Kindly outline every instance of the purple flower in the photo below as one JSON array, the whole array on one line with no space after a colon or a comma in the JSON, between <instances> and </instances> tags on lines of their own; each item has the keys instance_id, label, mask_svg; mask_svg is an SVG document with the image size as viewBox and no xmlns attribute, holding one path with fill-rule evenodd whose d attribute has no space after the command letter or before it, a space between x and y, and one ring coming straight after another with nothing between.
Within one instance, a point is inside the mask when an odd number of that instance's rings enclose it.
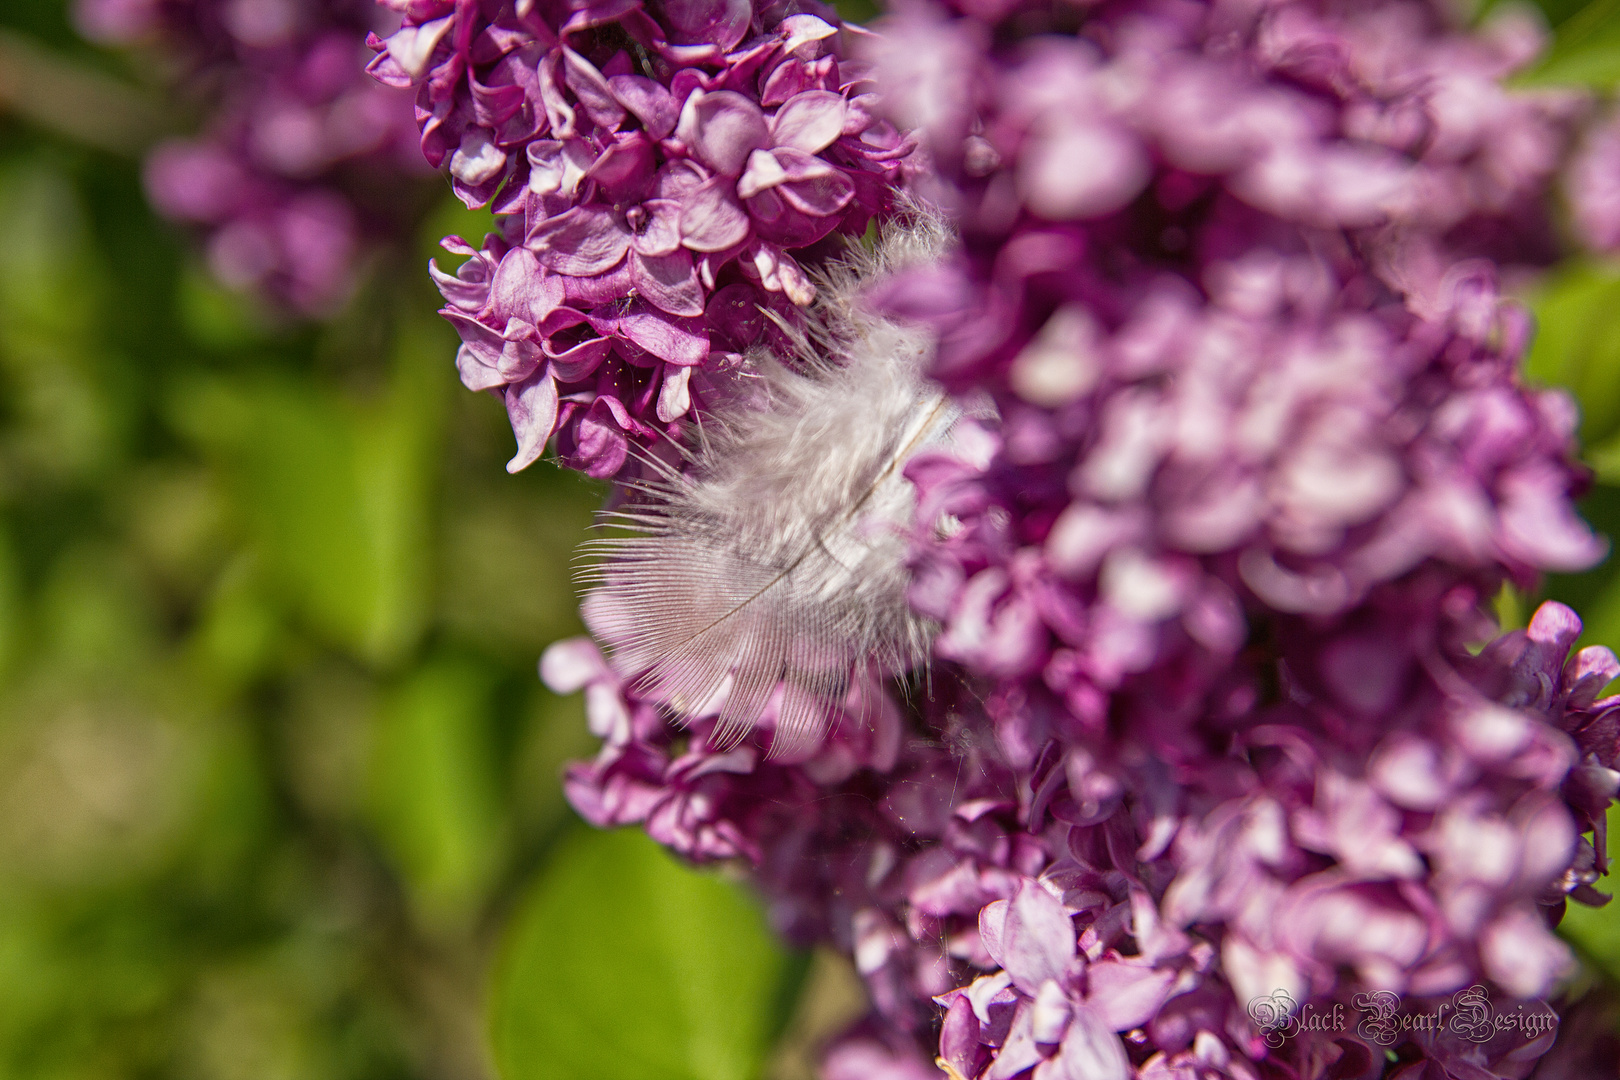
<instances>
[{"instance_id":1,"label":"purple flower","mask_svg":"<svg viewBox=\"0 0 1620 1080\"><path fill-rule=\"evenodd\" d=\"M369 5L328 0L319 4L219 2L161 3L156 0L79 0L74 17L92 40L137 47L163 56L164 67L176 71L175 96L201 99L207 116L199 134L162 143L147 158L145 178L149 199L164 216L202 228L210 269L232 288L256 290L299 315L331 314L349 296L367 243L393 238L409 226L425 172L415 148L407 96L366 79L357 39L376 24Z\"/></svg>"},{"instance_id":2,"label":"purple flower","mask_svg":"<svg viewBox=\"0 0 1620 1080\"><path fill-rule=\"evenodd\" d=\"M547 655L553 688L584 687L603 753L569 772L569 798L593 822L637 823L691 858L746 858L779 926L797 940L828 940L854 958L875 1010L828 1069L912 1070L912 1048L938 1027L938 1065L953 1079L1525 1077L1553 1040L1547 1030L1500 1033L1481 1042L1442 1032L1301 1029L1283 1041L1250 1007L1268 1001L1275 1021L1384 994L1430 1010L1478 986L1508 1010L1548 992L1572 961L1551 930L1567 902L1601 903L1605 813L1620 786L1620 700L1597 698L1620 664L1601 646L1570 655L1580 621L1562 605L1543 605L1526 629L1498 636L1485 607L1502 586L1593 564L1605 548L1574 513L1573 408L1565 394L1526 388L1517 375L1530 323L1496 286L1503 265L1545 263L1556 252L1544 204L1576 99L1507 93L1497 81L1532 58L1539 39L1514 20L1465 34L1428 3L1106 4L1066 12L1013 2L904 9L870 46L862 111L917 130L930 160L904 167L961 231L954 255L908 272L873 299L893 317L937 332L934 375L968 405L950 454L918 454L905 470L917 496L910 605L940 624L926 690L911 686L903 723L896 688L860 683L822 746L770 760L774 705L751 742L711 743L724 699L702 705L678 741L655 706L578 643ZM478 361L494 371L525 337L478 292L521 249L566 281L529 324L567 306L576 270L626 281L636 258L664 249L675 202L680 246L802 228L828 187L803 188L829 98L790 103L834 88L807 71L773 98L710 82L657 115L686 157L624 156L622 196L578 198L508 234L444 283L448 300L497 332ZM714 340L752 333L754 281L737 278L704 305ZM560 138L544 159L558 191L582 191L598 157L569 154ZM726 388L688 376L691 408ZM797 217L771 217L750 203L768 192Z\"/></svg>"},{"instance_id":3,"label":"purple flower","mask_svg":"<svg viewBox=\"0 0 1620 1080\"><path fill-rule=\"evenodd\" d=\"M1608 252L1620 247L1620 123L1611 117L1587 131L1584 145L1569 168L1567 184L1575 220L1581 240L1595 251Z\"/></svg>"},{"instance_id":4,"label":"purple flower","mask_svg":"<svg viewBox=\"0 0 1620 1080\"><path fill-rule=\"evenodd\" d=\"M508 468L519 470L537 458L553 433L564 462L598 477L618 474L631 450L681 418L766 330L752 312L762 307L789 321L815 294L801 259L829 234L859 235L887 206L910 143L865 107L870 97L861 68L841 59L838 24L831 12L785 14L773 8L704 3L654 12L637 3L573 9L557 5L501 5L489 15L440 3L401 4L404 26L387 39L374 37L372 73L386 85L416 87L423 150L432 164L447 166L456 192L471 207L489 205L505 224L483 250L500 265L501 286L483 308L468 306L468 289L436 271L463 339L461 369L468 386L504 395L520 448ZM504 295L508 289L557 296L543 314L513 313ZM580 349L580 360L560 360L560 353ZM482 264L469 273L495 278Z\"/></svg>"}]
</instances>

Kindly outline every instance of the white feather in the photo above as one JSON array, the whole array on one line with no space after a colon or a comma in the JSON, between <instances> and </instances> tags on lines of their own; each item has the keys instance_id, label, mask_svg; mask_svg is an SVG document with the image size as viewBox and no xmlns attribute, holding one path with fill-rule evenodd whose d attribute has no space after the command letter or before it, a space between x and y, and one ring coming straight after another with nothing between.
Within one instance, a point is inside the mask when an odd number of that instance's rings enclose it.
<instances>
[{"instance_id":1,"label":"white feather","mask_svg":"<svg viewBox=\"0 0 1620 1080\"><path fill-rule=\"evenodd\" d=\"M748 358L765 392L704 416L684 470L664 469L625 510L611 516L632 534L598 541L590 548L600 559L584 578L594 585L582 605L594 633L609 645L616 669L683 722L719 710L714 740L725 746L745 736L775 699L774 755L801 752L820 739L858 672L897 674L925 659L936 627L909 608L907 553L915 496L902 471L912 455L945 439L958 410L923 374L932 345L925 333L872 315L859 300L872 281L910 262L937 257L947 237L935 218L922 214L885 235L874 254L857 249L823 281L794 365L764 353Z\"/></svg>"}]
</instances>

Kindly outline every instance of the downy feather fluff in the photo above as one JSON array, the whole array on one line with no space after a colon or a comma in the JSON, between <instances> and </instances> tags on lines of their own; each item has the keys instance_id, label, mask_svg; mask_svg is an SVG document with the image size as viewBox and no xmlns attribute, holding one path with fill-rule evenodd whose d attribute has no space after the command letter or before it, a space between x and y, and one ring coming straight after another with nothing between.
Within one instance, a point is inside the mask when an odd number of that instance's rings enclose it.
<instances>
[{"instance_id":1,"label":"downy feather fluff","mask_svg":"<svg viewBox=\"0 0 1620 1080\"><path fill-rule=\"evenodd\" d=\"M921 214L889 231L872 252L856 248L821 281L808 332L797 335L798 356L785 361L762 350L748 358L758 394L708 411L691 429L682 470L650 462L658 477L638 485L632 502L606 517L630 533L590 544L596 562L581 578L593 586L583 602L587 623L610 648L615 667L645 695L667 707L680 723L719 712L713 740L723 746L738 742L774 707L773 756L803 752L818 742L856 676L899 674L926 658L936 628L907 605L907 550L915 497L902 469L914 454L945 441L958 410L923 374L932 346L924 332L883 319L863 308L859 296L876 280L909 263L937 257L947 240L943 227L929 215Z\"/></svg>"}]
</instances>

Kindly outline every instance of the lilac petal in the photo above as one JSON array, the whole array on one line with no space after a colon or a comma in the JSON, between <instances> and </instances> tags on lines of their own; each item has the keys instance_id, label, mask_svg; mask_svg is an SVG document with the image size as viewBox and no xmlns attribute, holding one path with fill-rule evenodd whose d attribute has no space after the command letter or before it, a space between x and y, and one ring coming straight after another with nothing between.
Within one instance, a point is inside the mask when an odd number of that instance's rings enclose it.
<instances>
[{"instance_id":1,"label":"lilac petal","mask_svg":"<svg viewBox=\"0 0 1620 1080\"><path fill-rule=\"evenodd\" d=\"M654 151L652 144L643 132L634 132L611 145L588 171L587 176L598 181L614 201L637 197L644 193L653 175Z\"/></svg>"},{"instance_id":2,"label":"lilac petal","mask_svg":"<svg viewBox=\"0 0 1620 1080\"><path fill-rule=\"evenodd\" d=\"M739 174L752 150L770 143L769 126L763 113L753 101L734 91L706 92L699 90L686 99L676 130L676 136L698 160L721 174L734 177Z\"/></svg>"},{"instance_id":3,"label":"lilac petal","mask_svg":"<svg viewBox=\"0 0 1620 1080\"><path fill-rule=\"evenodd\" d=\"M787 172L771 151L763 149L752 151L749 157L746 169L737 181L736 191L739 198L746 199L752 198L761 192L785 182L788 178Z\"/></svg>"},{"instance_id":4,"label":"lilac petal","mask_svg":"<svg viewBox=\"0 0 1620 1080\"><path fill-rule=\"evenodd\" d=\"M1126 1031L1144 1024L1153 1017L1168 998L1176 978L1176 972L1169 969L1157 969L1140 964L1104 959L1091 964L1086 969L1087 1005L1110 1031Z\"/></svg>"},{"instance_id":5,"label":"lilac petal","mask_svg":"<svg viewBox=\"0 0 1620 1080\"><path fill-rule=\"evenodd\" d=\"M509 320L501 336L504 343L496 367L507 383L516 383L528 377L540 363L543 354L533 327L522 320L514 318Z\"/></svg>"},{"instance_id":6,"label":"lilac petal","mask_svg":"<svg viewBox=\"0 0 1620 1080\"><path fill-rule=\"evenodd\" d=\"M783 293L795 304L802 307L814 301L816 291L803 270L793 258L774 244L757 242L744 252L743 258L765 287L769 290Z\"/></svg>"},{"instance_id":7,"label":"lilac petal","mask_svg":"<svg viewBox=\"0 0 1620 1080\"><path fill-rule=\"evenodd\" d=\"M802 213L817 217L827 217L840 212L849 205L855 194L855 184L848 175L818 158L789 148L781 148L772 152L788 178L781 186L781 194L790 206Z\"/></svg>"},{"instance_id":8,"label":"lilac petal","mask_svg":"<svg viewBox=\"0 0 1620 1080\"><path fill-rule=\"evenodd\" d=\"M613 23L643 7L643 0L596 0L592 2L568 5L574 9L561 28L561 33L567 35L596 26ZM519 11L523 10L529 5L519 4Z\"/></svg>"},{"instance_id":9,"label":"lilac petal","mask_svg":"<svg viewBox=\"0 0 1620 1080\"><path fill-rule=\"evenodd\" d=\"M528 245L535 249L542 265L557 272L574 276L591 276L603 273L618 265L629 249L630 235L611 208L598 205L581 205L542 222L527 238Z\"/></svg>"},{"instance_id":10,"label":"lilac petal","mask_svg":"<svg viewBox=\"0 0 1620 1080\"><path fill-rule=\"evenodd\" d=\"M1530 640L1549 647L1561 663L1563 657L1578 638L1582 629L1582 621L1570 607L1555 601L1547 601L1538 606L1527 627Z\"/></svg>"},{"instance_id":11,"label":"lilac petal","mask_svg":"<svg viewBox=\"0 0 1620 1080\"><path fill-rule=\"evenodd\" d=\"M1008 1080L1041 1062L1043 1056L1033 1037L1033 1009L1029 1001L1021 1001L1018 1006L1009 1033L996 1058L985 1075L984 1080Z\"/></svg>"},{"instance_id":12,"label":"lilac petal","mask_svg":"<svg viewBox=\"0 0 1620 1080\"><path fill-rule=\"evenodd\" d=\"M960 1076L969 1076L976 1072L981 1053L980 1026L971 1006L965 997L957 997L950 1003L940 1034L939 1056ZM559 648L563 643L559 643L551 648Z\"/></svg>"},{"instance_id":13,"label":"lilac petal","mask_svg":"<svg viewBox=\"0 0 1620 1080\"><path fill-rule=\"evenodd\" d=\"M1020 154L1017 176L1019 188L1031 209L1044 218L1059 220L1100 216L1122 208L1140 192L1150 176L1150 164L1138 139L1110 125L1073 121L1032 138Z\"/></svg>"},{"instance_id":14,"label":"lilac petal","mask_svg":"<svg viewBox=\"0 0 1620 1080\"><path fill-rule=\"evenodd\" d=\"M1487 974L1513 997L1532 998L1546 993L1552 983L1574 965L1569 948L1549 932L1544 921L1532 912L1519 908L1506 911L1480 933L1480 952Z\"/></svg>"},{"instance_id":15,"label":"lilac petal","mask_svg":"<svg viewBox=\"0 0 1620 1080\"><path fill-rule=\"evenodd\" d=\"M455 360L465 386L472 390L484 390L503 385L508 381L500 375L498 369L501 353L505 343L497 333L463 312L446 308L439 313L455 327L462 340Z\"/></svg>"},{"instance_id":16,"label":"lilac petal","mask_svg":"<svg viewBox=\"0 0 1620 1080\"><path fill-rule=\"evenodd\" d=\"M572 49L564 45L562 51L565 80L576 96L587 115L596 123L605 129L614 130L624 121L626 113L615 97L608 81L596 67Z\"/></svg>"},{"instance_id":17,"label":"lilac petal","mask_svg":"<svg viewBox=\"0 0 1620 1080\"><path fill-rule=\"evenodd\" d=\"M628 455L628 441L624 431L615 421L611 399L599 398L580 419L576 427L567 461L568 465L596 478L612 477L622 468Z\"/></svg>"},{"instance_id":18,"label":"lilac petal","mask_svg":"<svg viewBox=\"0 0 1620 1080\"><path fill-rule=\"evenodd\" d=\"M675 364L688 366L702 363L708 357L709 345L701 323L695 319L682 319L650 310L644 304L636 303L624 315L590 316L591 323L599 332L627 339L658 358Z\"/></svg>"},{"instance_id":19,"label":"lilac petal","mask_svg":"<svg viewBox=\"0 0 1620 1080\"><path fill-rule=\"evenodd\" d=\"M484 128L470 128L463 134L459 147L452 155L449 170L452 176L466 185L475 186L485 184L502 173L507 163L507 155L495 145L491 132Z\"/></svg>"},{"instance_id":20,"label":"lilac petal","mask_svg":"<svg viewBox=\"0 0 1620 1080\"><path fill-rule=\"evenodd\" d=\"M606 273L594 276L580 276L560 275L568 305L582 309L591 308L623 299L632 288L628 260L624 260Z\"/></svg>"},{"instance_id":21,"label":"lilac petal","mask_svg":"<svg viewBox=\"0 0 1620 1080\"><path fill-rule=\"evenodd\" d=\"M489 288L491 313L496 320L521 319L531 324L539 324L563 302L564 295L561 283L543 271L538 258L526 248L514 248L501 259Z\"/></svg>"},{"instance_id":22,"label":"lilac petal","mask_svg":"<svg viewBox=\"0 0 1620 1080\"><path fill-rule=\"evenodd\" d=\"M1518 868L1519 881L1528 888L1539 888L1569 866L1574 853L1577 837L1576 830L1565 803L1549 798L1540 800L1530 795L1515 810L1515 817L1520 818L1523 837L1521 842L1522 860Z\"/></svg>"},{"instance_id":23,"label":"lilac petal","mask_svg":"<svg viewBox=\"0 0 1620 1080\"><path fill-rule=\"evenodd\" d=\"M473 344L463 340L456 353L455 362L461 381L469 390L476 391L490 390L505 386L507 381L500 373L494 364L487 361L482 350Z\"/></svg>"},{"instance_id":24,"label":"lilac petal","mask_svg":"<svg viewBox=\"0 0 1620 1080\"><path fill-rule=\"evenodd\" d=\"M557 391L548 368L542 366L523 382L505 389L505 401L508 414L518 445L518 451L506 466L508 473L516 473L534 462L543 452L556 420L558 404Z\"/></svg>"},{"instance_id":25,"label":"lilac petal","mask_svg":"<svg viewBox=\"0 0 1620 1080\"><path fill-rule=\"evenodd\" d=\"M778 32L784 35L783 52L791 54L807 44L823 40L838 33L837 27L814 15L808 14L795 14L784 18L778 26Z\"/></svg>"},{"instance_id":26,"label":"lilac petal","mask_svg":"<svg viewBox=\"0 0 1620 1080\"><path fill-rule=\"evenodd\" d=\"M692 45L713 44L723 51L734 49L746 35L753 13L751 0L669 0L661 6L662 20L674 30L673 39L676 45Z\"/></svg>"},{"instance_id":27,"label":"lilac petal","mask_svg":"<svg viewBox=\"0 0 1620 1080\"><path fill-rule=\"evenodd\" d=\"M488 281L469 280L444 272L437 264L436 259L429 259L429 274L445 300L453 306L466 311L478 311L487 299L490 287Z\"/></svg>"},{"instance_id":28,"label":"lilac petal","mask_svg":"<svg viewBox=\"0 0 1620 1080\"><path fill-rule=\"evenodd\" d=\"M1548 464L1516 470L1505 475L1498 481L1501 544L1508 553L1544 570L1570 572L1587 569L1604 556L1608 546L1575 513L1564 493L1565 475Z\"/></svg>"},{"instance_id":29,"label":"lilac petal","mask_svg":"<svg viewBox=\"0 0 1620 1080\"><path fill-rule=\"evenodd\" d=\"M762 106L768 107L783 104L797 94L810 90L838 90L839 71L836 59L829 55L817 60L808 62L792 59L779 64L770 74L761 86L760 97ZM848 123L846 119L846 133L848 133Z\"/></svg>"},{"instance_id":30,"label":"lilac petal","mask_svg":"<svg viewBox=\"0 0 1620 1080\"><path fill-rule=\"evenodd\" d=\"M612 343L604 338L593 338L558 352L546 351L551 360L551 367L557 380L566 383L578 382L594 372L611 351Z\"/></svg>"},{"instance_id":31,"label":"lilac petal","mask_svg":"<svg viewBox=\"0 0 1620 1080\"><path fill-rule=\"evenodd\" d=\"M561 140L535 140L526 147L526 156L530 166L529 189L538 195L557 195L572 199L595 158L595 154L587 143L580 139Z\"/></svg>"},{"instance_id":32,"label":"lilac petal","mask_svg":"<svg viewBox=\"0 0 1620 1080\"><path fill-rule=\"evenodd\" d=\"M1122 1042L1107 1025L1089 1009L1083 1006L1075 1011L1057 1057L1053 1059L1051 1074L1054 1080L1129 1080L1131 1069Z\"/></svg>"},{"instance_id":33,"label":"lilac petal","mask_svg":"<svg viewBox=\"0 0 1620 1080\"><path fill-rule=\"evenodd\" d=\"M670 365L666 370L657 402L655 413L660 422L669 423L685 415L690 409L691 402L690 387L690 376L694 369L690 367Z\"/></svg>"},{"instance_id":34,"label":"lilac petal","mask_svg":"<svg viewBox=\"0 0 1620 1080\"><path fill-rule=\"evenodd\" d=\"M1054 1044L1060 1042L1072 1016L1072 1005L1068 995L1055 980L1049 980L1041 984L1036 996L1032 1013L1032 1026L1034 1039L1039 1043Z\"/></svg>"},{"instance_id":35,"label":"lilac petal","mask_svg":"<svg viewBox=\"0 0 1620 1080\"><path fill-rule=\"evenodd\" d=\"M413 81L421 79L426 72L434 50L449 29L454 17L448 15L414 27L404 27L386 39L387 54Z\"/></svg>"},{"instance_id":36,"label":"lilac petal","mask_svg":"<svg viewBox=\"0 0 1620 1080\"><path fill-rule=\"evenodd\" d=\"M618 101L642 123L644 130L654 139L663 140L674 130L679 113L676 101L668 89L654 80L639 75L614 75L607 80Z\"/></svg>"},{"instance_id":37,"label":"lilac petal","mask_svg":"<svg viewBox=\"0 0 1620 1080\"><path fill-rule=\"evenodd\" d=\"M773 146L790 147L814 155L829 145L842 134L845 120L845 101L839 94L823 90L811 90L796 95L780 107L771 122Z\"/></svg>"},{"instance_id":38,"label":"lilac petal","mask_svg":"<svg viewBox=\"0 0 1620 1080\"><path fill-rule=\"evenodd\" d=\"M703 184L709 177L709 173L696 163L685 158L667 162L659 171L654 180L654 196L660 199L679 201Z\"/></svg>"},{"instance_id":39,"label":"lilac petal","mask_svg":"<svg viewBox=\"0 0 1620 1080\"><path fill-rule=\"evenodd\" d=\"M717 175L702 183L685 198L680 221L680 231L683 245L698 252L718 252L735 246L746 240L750 229L749 216L735 198L732 179Z\"/></svg>"},{"instance_id":40,"label":"lilac petal","mask_svg":"<svg viewBox=\"0 0 1620 1080\"><path fill-rule=\"evenodd\" d=\"M976 1017L982 1025L991 1024L991 1006L1015 1003L1018 999L1017 991L1011 987L1011 977L1003 970L991 974L979 976L967 987L958 991L970 1004ZM998 901L1004 916L1007 901ZM984 916L981 911L981 925Z\"/></svg>"},{"instance_id":41,"label":"lilac petal","mask_svg":"<svg viewBox=\"0 0 1620 1080\"><path fill-rule=\"evenodd\" d=\"M430 260L429 272L439 290L449 304L464 311L475 312L481 309L488 300L491 287L491 257L472 248L459 238L452 236L441 240L441 247L453 254L468 256L467 260L451 275L437 267L436 260Z\"/></svg>"},{"instance_id":42,"label":"lilac petal","mask_svg":"<svg viewBox=\"0 0 1620 1080\"><path fill-rule=\"evenodd\" d=\"M683 249L665 255L648 256L635 252L630 256L631 276L639 295L658 309L673 315L695 317L704 314L704 295L690 253Z\"/></svg>"},{"instance_id":43,"label":"lilac petal","mask_svg":"<svg viewBox=\"0 0 1620 1080\"><path fill-rule=\"evenodd\" d=\"M1075 956L1077 940L1072 921L1058 900L1037 882L1025 880L1009 904L997 959L1012 977L1019 989L1033 996L1047 979L1062 980Z\"/></svg>"},{"instance_id":44,"label":"lilac petal","mask_svg":"<svg viewBox=\"0 0 1620 1080\"><path fill-rule=\"evenodd\" d=\"M1569 687L1569 707L1577 709L1588 708L1607 685L1620 675L1620 661L1609 648L1602 646L1589 646L1580 650L1570 661L1564 675L1565 684Z\"/></svg>"},{"instance_id":45,"label":"lilac petal","mask_svg":"<svg viewBox=\"0 0 1620 1080\"><path fill-rule=\"evenodd\" d=\"M642 213L645 217L639 227L632 227L633 236L630 240L630 248L649 257L655 254L668 254L680 248L680 204L672 199L648 199L642 206Z\"/></svg>"},{"instance_id":46,"label":"lilac petal","mask_svg":"<svg viewBox=\"0 0 1620 1080\"><path fill-rule=\"evenodd\" d=\"M562 59L559 51L551 50L542 61L537 70L541 101L552 134L565 139L575 134L575 114L564 93L558 71Z\"/></svg>"},{"instance_id":47,"label":"lilac petal","mask_svg":"<svg viewBox=\"0 0 1620 1080\"><path fill-rule=\"evenodd\" d=\"M595 643L589 637L577 637L555 642L543 652L539 665L540 678L555 694L566 695L578 692L591 682L611 677L611 673Z\"/></svg>"}]
</instances>

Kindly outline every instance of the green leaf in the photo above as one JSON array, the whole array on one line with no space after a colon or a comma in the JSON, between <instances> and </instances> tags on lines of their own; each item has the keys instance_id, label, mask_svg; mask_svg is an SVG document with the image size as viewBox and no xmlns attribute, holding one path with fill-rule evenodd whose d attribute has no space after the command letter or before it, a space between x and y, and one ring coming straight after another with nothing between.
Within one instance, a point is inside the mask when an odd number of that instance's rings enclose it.
<instances>
[{"instance_id":1,"label":"green leaf","mask_svg":"<svg viewBox=\"0 0 1620 1080\"><path fill-rule=\"evenodd\" d=\"M758 1075L797 967L770 934L758 907L739 885L682 866L637 829L603 832L580 829L563 839L510 929L493 991L492 1022L496 1061L503 1080L751 1080Z\"/></svg>"},{"instance_id":2,"label":"green leaf","mask_svg":"<svg viewBox=\"0 0 1620 1080\"><path fill-rule=\"evenodd\" d=\"M376 731L372 760L370 809L372 820L408 885L419 915L432 926L466 926L476 919L499 854L501 822L489 714L493 686L489 674L471 663L438 658L414 672L385 705Z\"/></svg>"},{"instance_id":3,"label":"green leaf","mask_svg":"<svg viewBox=\"0 0 1620 1080\"><path fill-rule=\"evenodd\" d=\"M1571 85L1608 89L1620 83L1620 0L1594 0L1558 27L1551 46L1538 64L1528 72L1514 80L1519 85Z\"/></svg>"},{"instance_id":4,"label":"green leaf","mask_svg":"<svg viewBox=\"0 0 1620 1080\"><path fill-rule=\"evenodd\" d=\"M1620 460L1610 446L1620 434L1620 267L1591 262L1576 262L1549 279L1530 300L1537 320L1537 333L1526 362L1526 375L1539 382L1568 388L1581 406L1581 440L1604 481L1620 480L1620 470L1611 476L1603 471L1606 461L1611 468L1620 466Z\"/></svg>"},{"instance_id":5,"label":"green leaf","mask_svg":"<svg viewBox=\"0 0 1620 1080\"><path fill-rule=\"evenodd\" d=\"M291 379L219 378L186 388L173 408L175 424L227 465L237 479L242 514L262 548L267 577L314 631L375 666L397 665L422 636L430 611L433 504L443 441L445 401L452 376L453 339L446 328L415 319L400 328L390 380L384 392L367 402Z\"/></svg>"}]
</instances>

